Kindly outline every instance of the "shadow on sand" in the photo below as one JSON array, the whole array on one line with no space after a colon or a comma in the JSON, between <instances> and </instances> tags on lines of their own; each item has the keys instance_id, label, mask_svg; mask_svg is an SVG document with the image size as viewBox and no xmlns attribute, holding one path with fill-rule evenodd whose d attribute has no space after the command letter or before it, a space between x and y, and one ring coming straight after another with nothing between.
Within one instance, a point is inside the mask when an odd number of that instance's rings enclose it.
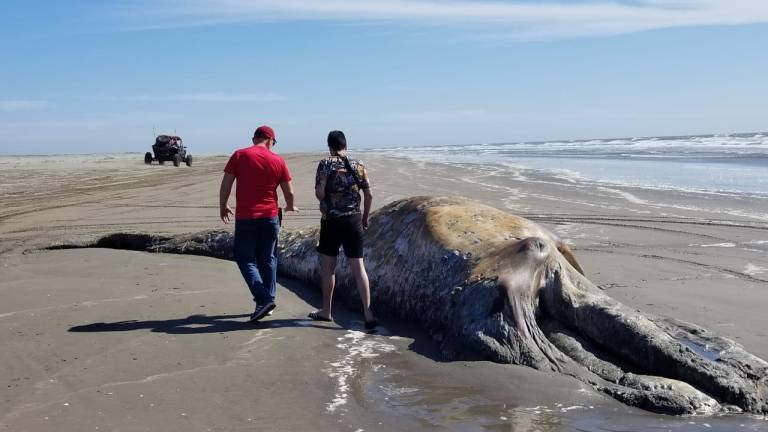
<instances>
[{"instance_id":1,"label":"shadow on sand","mask_svg":"<svg viewBox=\"0 0 768 432\"><path fill-rule=\"evenodd\" d=\"M130 320L114 322L98 322L70 327L68 331L78 333L101 332L121 332L141 330L170 334L196 334L219 333L239 331L251 331L259 329L298 327L343 331L350 330L363 330L362 314L355 311L361 308L359 304L344 303L340 301L334 308L334 323L318 323L308 318L265 319L256 323L247 322L248 314L234 314L212 315L196 314L185 317L161 320ZM387 320L382 327L370 333L407 337L413 340L409 347L413 351L435 361L445 361L436 345L424 331L410 323ZM301 282L285 278L278 278L278 283L295 294L302 300L316 308L322 304L320 293Z\"/></svg>"},{"instance_id":2,"label":"shadow on sand","mask_svg":"<svg viewBox=\"0 0 768 432\"><path fill-rule=\"evenodd\" d=\"M171 334L193 334L220 333L236 331L251 331L257 329L292 327L314 327L322 329L344 330L340 328L315 325L308 319L283 319L265 320L261 322L253 323L242 320L250 314L239 314L235 315L193 315L183 318L163 320L150 320L144 321L132 320L109 323L94 323L71 327L69 332L119 332L141 330Z\"/></svg>"}]
</instances>

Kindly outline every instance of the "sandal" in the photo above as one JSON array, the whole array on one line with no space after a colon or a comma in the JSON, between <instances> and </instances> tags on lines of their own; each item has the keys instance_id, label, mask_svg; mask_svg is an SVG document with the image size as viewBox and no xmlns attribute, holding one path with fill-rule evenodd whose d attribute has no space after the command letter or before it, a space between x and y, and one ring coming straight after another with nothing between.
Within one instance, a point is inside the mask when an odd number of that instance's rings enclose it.
<instances>
[{"instance_id":1,"label":"sandal","mask_svg":"<svg viewBox=\"0 0 768 432\"><path fill-rule=\"evenodd\" d=\"M320 315L320 311L313 311L308 314L308 317L315 321L330 322L332 321L332 319L324 316Z\"/></svg>"}]
</instances>

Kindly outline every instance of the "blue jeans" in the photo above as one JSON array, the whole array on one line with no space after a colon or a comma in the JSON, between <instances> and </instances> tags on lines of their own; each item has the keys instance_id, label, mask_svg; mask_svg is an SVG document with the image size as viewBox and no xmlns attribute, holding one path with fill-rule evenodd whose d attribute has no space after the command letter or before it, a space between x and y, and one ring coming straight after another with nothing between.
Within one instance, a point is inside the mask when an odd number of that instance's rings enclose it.
<instances>
[{"instance_id":1,"label":"blue jeans","mask_svg":"<svg viewBox=\"0 0 768 432\"><path fill-rule=\"evenodd\" d=\"M273 218L245 219L235 220L234 253L235 260L256 303L260 305L275 301L277 264L276 249L279 230L278 217Z\"/></svg>"}]
</instances>

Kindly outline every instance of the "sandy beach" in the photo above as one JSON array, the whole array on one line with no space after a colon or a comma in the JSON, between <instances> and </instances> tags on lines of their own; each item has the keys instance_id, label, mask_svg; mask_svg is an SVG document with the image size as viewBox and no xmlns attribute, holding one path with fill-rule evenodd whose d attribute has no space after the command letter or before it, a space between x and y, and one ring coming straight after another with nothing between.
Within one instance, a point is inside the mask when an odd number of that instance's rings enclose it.
<instances>
[{"instance_id":1,"label":"sandy beach","mask_svg":"<svg viewBox=\"0 0 768 432\"><path fill-rule=\"evenodd\" d=\"M218 186L226 157L199 157L193 167L145 166L140 154L116 155L0 157L0 320L2 324L0 428L10 431L161 430L167 431L304 430L373 431L402 430L766 430L766 420L747 415L679 418L657 415L622 405L575 380L522 367L481 362L440 362L434 342L417 327L382 317L383 330L375 335L363 334L359 312L338 308L336 323L320 324L308 320L305 314L321 303L317 289L281 278L275 315L257 325L245 324L252 302L234 263L208 258L101 249L46 250L52 246L81 243L115 231L175 234L225 227L217 218ZM720 196L702 197L678 191L654 191L617 187L595 187L543 176L510 177L488 165L427 163L371 153L363 155L373 182L376 207L412 195L463 196L538 221L569 242L590 280L619 301L641 310L698 324L737 341L756 356L768 359L768 209L763 202ZM319 213L312 193L316 163L322 154L284 154L293 175L300 215L287 215L283 227L293 229L318 225Z\"/></svg>"}]
</instances>

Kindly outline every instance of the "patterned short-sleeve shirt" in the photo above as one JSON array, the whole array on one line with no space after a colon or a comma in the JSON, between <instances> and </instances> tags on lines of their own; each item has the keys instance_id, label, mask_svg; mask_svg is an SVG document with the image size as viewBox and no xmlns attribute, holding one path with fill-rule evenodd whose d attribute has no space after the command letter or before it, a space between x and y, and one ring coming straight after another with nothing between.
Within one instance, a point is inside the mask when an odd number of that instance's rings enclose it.
<instances>
[{"instance_id":1,"label":"patterned short-sleeve shirt","mask_svg":"<svg viewBox=\"0 0 768 432\"><path fill-rule=\"evenodd\" d=\"M362 161L349 159L350 166L357 173L360 184L356 183L352 174L348 172L342 159L336 155L319 161L316 177L316 187L323 182L325 183L325 199L321 201L320 206L324 217L340 217L361 213L360 206L361 198L359 193L361 189L370 189L370 184L367 172Z\"/></svg>"}]
</instances>

